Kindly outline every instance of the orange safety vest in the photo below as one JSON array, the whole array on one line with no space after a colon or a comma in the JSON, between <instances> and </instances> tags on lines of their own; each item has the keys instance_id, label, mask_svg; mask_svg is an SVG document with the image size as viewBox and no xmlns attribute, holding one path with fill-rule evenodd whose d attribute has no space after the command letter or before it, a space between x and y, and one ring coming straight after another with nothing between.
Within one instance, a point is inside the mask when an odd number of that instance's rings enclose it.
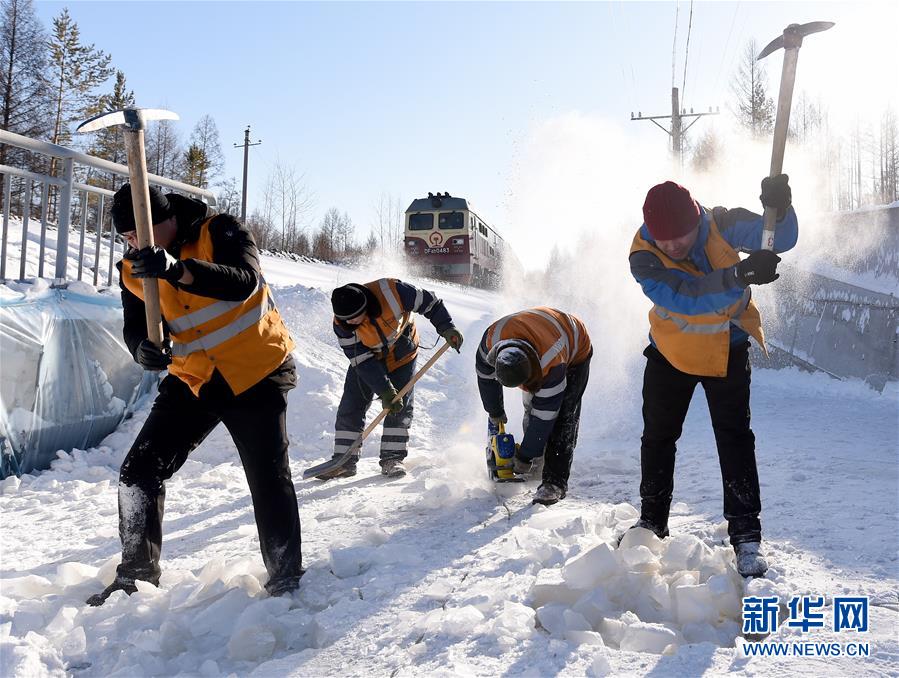
<instances>
[{"instance_id":1,"label":"orange safety vest","mask_svg":"<svg viewBox=\"0 0 899 678\"><path fill-rule=\"evenodd\" d=\"M371 350L377 359L385 360L388 373L416 359L419 340L417 329L409 311L404 311L401 299L396 286L397 280L388 277L363 284L378 299L381 309L380 315L374 318L367 316L362 323L352 328L358 340ZM395 344L404 333L408 333L408 337L415 347L408 355L397 358L395 354Z\"/></svg>"},{"instance_id":2,"label":"orange safety vest","mask_svg":"<svg viewBox=\"0 0 899 678\"><path fill-rule=\"evenodd\" d=\"M680 314L655 304L649 312L651 336L657 348L674 367L685 373L701 376L726 377L730 343L730 324L735 324L757 340L762 349L766 351L760 315L747 287L741 299L721 311L695 315ZM740 262L739 255L720 233L713 217L709 213L709 232L704 250L713 270L728 268ZM650 251L668 268L683 271L695 277L706 275L689 260L675 261L650 242L642 238L638 229L629 252Z\"/></svg>"},{"instance_id":3,"label":"orange safety vest","mask_svg":"<svg viewBox=\"0 0 899 678\"><path fill-rule=\"evenodd\" d=\"M172 342L172 362L167 371L186 383L195 395L199 395L201 387L209 381L216 367L235 395L243 393L277 368L296 347L275 305L269 288L260 275L259 284L249 298L243 301L225 301L190 293L164 280L159 280L160 307ZM208 228L211 218L202 223L198 239L182 246L179 259L193 259L214 262L212 241ZM142 281L131 276L131 261L123 259L121 274L122 282L128 290L143 300Z\"/></svg>"},{"instance_id":4,"label":"orange safety vest","mask_svg":"<svg viewBox=\"0 0 899 678\"><path fill-rule=\"evenodd\" d=\"M488 353L500 340L515 339L527 342L535 350L540 362L541 377L532 378L528 384L522 385L523 390L537 389L553 367L563 363L572 366L580 364L590 356L592 348L590 339L585 326L578 317L549 307L539 307L514 313L497 321L487 330L486 345Z\"/></svg>"}]
</instances>

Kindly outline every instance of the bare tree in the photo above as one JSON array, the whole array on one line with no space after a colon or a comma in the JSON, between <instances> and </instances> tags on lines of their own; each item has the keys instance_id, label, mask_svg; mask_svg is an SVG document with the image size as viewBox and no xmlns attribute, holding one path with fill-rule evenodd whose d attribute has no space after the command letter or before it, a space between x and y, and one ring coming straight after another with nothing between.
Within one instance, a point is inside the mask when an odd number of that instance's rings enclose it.
<instances>
[{"instance_id":1,"label":"bare tree","mask_svg":"<svg viewBox=\"0 0 899 678\"><path fill-rule=\"evenodd\" d=\"M404 226L403 222L404 216L401 199L382 190L374 206L374 211L372 230L377 236L380 248L384 251L394 250L400 247L403 238Z\"/></svg>"},{"instance_id":2,"label":"bare tree","mask_svg":"<svg viewBox=\"0 0 899 678\"><path fill-rule=\"evenodd\" d=\"M169 178L179 178L183 173L181 159L182 153L175 123L169 120L151 122L146 135L146 150L148 170L155 174Z\"/></svg>"},{"instance_id":3,"label":"bare tree","mask_svg":"<svg viewBox=\"0 0 899 678\"><path fill-rule=\"evenodd\" d=\"M224 160L216 124L211 115L205 115L198 121L192 133L187 157L187 170L195 180L198 186L206 188L212 180L218 177L223 172Z\"/></svg>"},{"instance_id":4,"label":"bare tree","mask_svg":"<svg viewBox=\"0 0 899 678\"><path fill-rule=\"evenodd\" d=\"M731 83L731 89L735 97L734 111L740 123L757 139L773 130L775 107L773 99L767 95L767 76L763 65L756 59L758 51L757 45L754 39L747 43L736 73Z\"/></svg>"},{"instance_id":5,"label":"bare tree","mask_svg":"<svg viewBox=\"0 0 899 678\"><path fill-rule=\"evenodd\" d=\"M271 223L275 225L281 236L280 249L288 251L304 245L300 238L307 226L309 217L314 206L314 197L306 187L304 175L298 173L295 167L285 165L278 159L268 176L263 194L263 208L261 213Z\"/></svg>"},{"instance_id":6,"label":"bare tree","mask_svg":"<svg viewBox=\"0 0 899 678\"><path fill-rule=\"evenodd\" d=\"M239 217L241 212L241 192L234 177L230 177L219 184L219 191L217 197L217 207L220 212Z\"/></svg>"}]
</instances>

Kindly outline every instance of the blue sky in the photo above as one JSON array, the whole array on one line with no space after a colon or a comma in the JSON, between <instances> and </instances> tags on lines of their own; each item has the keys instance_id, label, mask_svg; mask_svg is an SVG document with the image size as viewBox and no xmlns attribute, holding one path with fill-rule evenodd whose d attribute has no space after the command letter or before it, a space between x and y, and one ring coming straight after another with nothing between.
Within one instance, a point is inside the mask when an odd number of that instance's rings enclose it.
<instances>
[{"instance_id":1,"label":"blue sky","mask_svg":"<svg viewBox=\"0 0 899 678\"><path fill-rule=\"evenodd\" d=\"M260 201L262 184L277 158L301 171L316 199L315 221L331 206L347 211L363 234L367 231L378 195L384 190L400 197L404 207L414 198L439 190L471 198L487 220L503 228L517 199L514 178L530 135L542 123L574 112L620 123L623 134L664 147L667 137L650 123L629 123L630 112L669 113L675 16L678 11L676 85L682 87L690 2L446 3L36 2L38 14L46 24L67 5L85 40L112 54L114 66L124 71L140 106L164 106L181 114L180 133L185 139L198 119L208 112L217 122L230 176L240 179L243 152L230 146L241 141L247 123L263 144L250 150L250 210ZM696 2L693 11L684 105L699 110L717 104L723 111L731 98L727 86L748 38L754 37L763 45L791 22L832 19L842 28L808 41L802 51L798 88L830 98L847 112L896 99L896 85L883 83L884 74L861 77L846 61L896 59L889 37L876 47L872 35L899 18L898 3L840 3ZM778 55L768 66L772 92L776 92L781 60Z\"/></svg>"}]
</instances>

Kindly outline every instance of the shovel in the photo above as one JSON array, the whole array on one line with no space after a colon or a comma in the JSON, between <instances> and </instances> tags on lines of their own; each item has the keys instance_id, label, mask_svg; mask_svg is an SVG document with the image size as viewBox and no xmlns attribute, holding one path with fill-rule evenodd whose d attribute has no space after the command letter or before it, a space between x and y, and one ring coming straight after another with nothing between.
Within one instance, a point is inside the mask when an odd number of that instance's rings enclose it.
<instances>
[{"instance_id":1,"label":"shovel","mask_svg":"<svg viewBox=\"0 0 899 678\"><path fill-rule=\"evenodd\" d=\"M339 468L345 464L368 436L383 420L391 412L387 409L383 409L365 429L351 446L339 456L305 470L303 474L303 480L308 479ZM398 393L394 401L401 400L404 396L414 385L433 365L451 345L447 342L422 366L410 380Z\"/></svg>"}]
</instances>

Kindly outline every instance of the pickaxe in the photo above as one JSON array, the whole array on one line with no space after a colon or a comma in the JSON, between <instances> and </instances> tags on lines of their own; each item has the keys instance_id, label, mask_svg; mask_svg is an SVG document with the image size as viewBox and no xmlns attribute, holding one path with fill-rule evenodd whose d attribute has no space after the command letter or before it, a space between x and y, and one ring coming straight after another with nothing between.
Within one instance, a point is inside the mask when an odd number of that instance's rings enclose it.
<instances>
[{"instance_id":1,"label":"pickaxe","mask_svg":"<svg viewBox=\"0 0 899 678\"><path fill-rule=\"evenodd\" d=\"M149 186L146 165L144 138L144 131L148 120L178 120L180 116L167 110L157 109L126 108L121 110L104 113L91 118L79 125L76 132L89 132L117 125L125 125L124 135L128 164L130 184L135 220L138 248L150 247L154 245L149 197ZM162 346L163 336L158 287L158 280L154 278L143 278L143 286L148 335L149 340L158 346Z\"/></svg>"},{"instance_id":2,"label":"pickaxe","mask_svg":"<svg viewBox=\"0 0 899 678\"><path fill-rule=\"evenodd\" d=\"M801 24L790 24L784 29L783 34L772 41L762 50L756 60L760 60L782 47L785 52L784 56L775 124L773 145L769 177L774 177L782 173L784 155L799 51L803 38L813 33L824 31L834 26L833 22L819 22ZM765 206L761 248L769 250L773 250L777 209Z\"/></svg>"}]
</instances>

